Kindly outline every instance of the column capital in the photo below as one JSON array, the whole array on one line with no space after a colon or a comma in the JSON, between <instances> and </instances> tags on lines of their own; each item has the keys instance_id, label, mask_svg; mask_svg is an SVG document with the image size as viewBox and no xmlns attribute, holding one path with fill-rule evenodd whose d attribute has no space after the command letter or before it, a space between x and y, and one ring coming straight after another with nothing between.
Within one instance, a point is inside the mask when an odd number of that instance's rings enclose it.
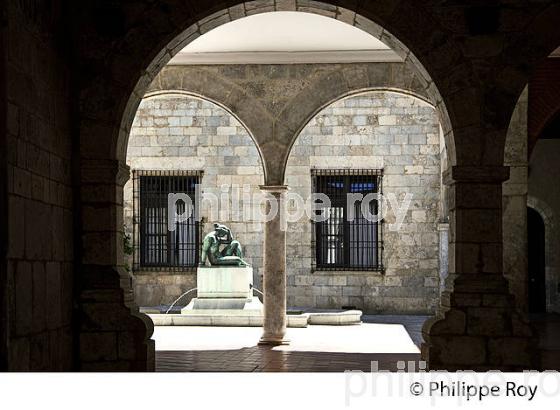
<instances>
[{"instance_id":1,"label":"column capital","mask_svg":"<svg viewBox=\"0 0 560 410\"><path fill-rule=\"evenodd\" d=\"M273 193L282 193L287 192L290 188L286 185L259 185L259 189L262 191Z\"/></svg>"},{"instance_id":2,"label":"column capital","mask_svg":"<svg viewBox=\"0 0 560 410\"><path fill-rule=\"evenodd\" d=\"M510 167L506 166L454 166L443 173L443 182L447 185L451 185L458 182L460 183L499 184L509 179Z\"/></svg>"}]
</instances>

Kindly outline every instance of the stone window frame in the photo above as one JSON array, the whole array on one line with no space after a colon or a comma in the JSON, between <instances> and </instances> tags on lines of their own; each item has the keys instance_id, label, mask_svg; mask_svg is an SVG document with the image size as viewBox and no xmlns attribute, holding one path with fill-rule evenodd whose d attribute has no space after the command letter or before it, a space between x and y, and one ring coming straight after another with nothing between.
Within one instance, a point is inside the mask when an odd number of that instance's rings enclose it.
<instances>
[{"instance_id":1,"label":"stone window frame","mask_svg":"<svg viewBox=\"0 0 560 410\"><path fill-rule=\"evenodd\" d=\"M312 256L311 271L314 273L323 273L334 272L339 273L343 272L354 273L363 272L384 274L385 268L383 263L384 239L384 221L380 220L377 224L377 233L375 254L377 263L371 266L350 266L347 262L343 265L333 266L318 265L317 261L317 247L316 222L311 219L311 240ZM362 177L367 176L375 176L377 179L377 184L376 193L383 194L383 168L360 169L348 168L341 168L337 169L331 168L311 168L310 172L312 193L317 193L316 182L316 176L358 176ZM382 213L380 207L383 205L379 201L377 210L378 214Z\"/></svg>"},{"instance_id":2,"label":"stone window frame","mask_svg":"<svg viewBox=\"0 0 560 410\"><path fill-rule=\"evenodd\" d=\"M183 265L177 265L155 264L146 265L142 263L141 252L141 219L140 182L140 178L148 176L165 178L180 177L193 177L197 178L197 185L200 186L204 172L201 170L153 170L137 169L132 171L133 193L132 203L133 237L132 235L133 256L132 271L136 274L158 272L162 271L169 272L186 272L191 273L195 271L198 265L200 252L203 224L201 220L196 221L195 232L195 255L193 264ZM194 194L195 196L194 201L195 207L200 206L198 194L200 193L198 189L195 189Z\"/></svg>"}]
</instances>

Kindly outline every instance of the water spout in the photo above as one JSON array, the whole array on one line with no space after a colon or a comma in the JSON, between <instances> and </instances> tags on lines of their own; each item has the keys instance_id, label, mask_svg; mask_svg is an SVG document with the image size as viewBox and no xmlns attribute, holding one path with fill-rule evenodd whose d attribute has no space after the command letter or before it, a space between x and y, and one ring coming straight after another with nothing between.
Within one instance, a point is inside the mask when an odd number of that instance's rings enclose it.
<instances>
[{"instance_id":1,"label":"water spout","mask_svg":"<svg viewBox=\"0 0 560 410\"><path fill-rule=\"evenodd\" d=\"M192 288L180 295L170 306L165 313L166 314L170 313L169 312L174 306L182 297L186 295L192 291L197 290L197 288Z\"/></svg>"}]
</instances>

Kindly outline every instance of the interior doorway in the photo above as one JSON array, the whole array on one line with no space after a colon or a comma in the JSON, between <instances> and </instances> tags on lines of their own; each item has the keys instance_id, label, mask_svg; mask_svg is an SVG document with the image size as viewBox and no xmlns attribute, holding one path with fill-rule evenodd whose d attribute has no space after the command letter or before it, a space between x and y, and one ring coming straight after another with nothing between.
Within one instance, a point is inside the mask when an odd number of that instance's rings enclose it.
<instances>
[{"instance_id":1,"label":"interior doorway","mask_svg":"<svg viewBox=\"0 0 560 410\"><path fill-rule=\"evenodd\" d=\"M528 207L527 212L528 257L528 281L529 313L546 313L546 295L545 272L545 224L540 214L535 210Z\"/></svg>"}]
</instances>

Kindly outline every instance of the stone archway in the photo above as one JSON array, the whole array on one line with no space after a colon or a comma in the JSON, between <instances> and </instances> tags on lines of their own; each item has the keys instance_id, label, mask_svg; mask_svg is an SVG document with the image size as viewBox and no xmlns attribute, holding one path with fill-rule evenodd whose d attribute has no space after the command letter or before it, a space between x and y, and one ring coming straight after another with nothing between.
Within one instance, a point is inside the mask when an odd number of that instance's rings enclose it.
<instances>
[{"instance_id":1,"label":"stone archway","mask_svg":"<svg viewBox=\"0 0 560 410\"><path fill-rule=\"evenodd\" d=\"M354 12L326 3L278 0L241 3L235 2L226 10L216 1L198 7L179 1L173 2L173 12L151 8L141 12L118 6L115 12L130 16L122 30L106 31L104 36L89 38L79 48L78 55L82 64L91 68L82 74L80 85L81 112L80 137L82 187L81 194L82 208L81 229L82 247L86 250L80 269L84 274L81 298L85 312L90 304L93 310L80 333L93 339L103 336L96 330L109 329L113 334L103 334L114 347L116 335L122 333L122 340L132 340L129 351L123 353L122 368L138 361L139 368L150 363L150 343L141 316L126 325L115 324L113 319L90 320L96 311L109 311L111 305L128 318L133 307L120 308L131 300L119 285L127 286L127 280L117 268L122 258L119 248L120 233L117 229L123 181L126 177L126 168L122 165L130 123L139 102L154 76L171 57L171 53L207 30L245 15L276 10L294 10L318 13L349 22L372 33L377 33L413 65L419 60L426 69L426 89L436 96L437 103L449 118L449 129L445 129L453 167L448 176L450 196L456 200L451 207L451 277L457 294L474 293L481 298L487 292L494 292L507 300L504 282L501 278L501 249L501 183L509 176L502 163L505 128L517 94L528 78L526 60L520 61L519 49L530 50L531 62L551 52L555 20L560 8L547 4L523 17L535 17L536 24L529 29L519 26L516 36L510 35L498 41L498 47L477 49L476 43L465 44L465 39L475 35L468 17L466 24L445 20L448 14L443 6L428 8L418 2L403 2L381 7L367 2ZM467 330L461 323L464 304L452 293L438 326L428 326L425 331L433 336L425 350L425 356L434 367L461 368L482 368L486 365L501 366L522 366L529 362L512 362L497 351L508 350L497 344L489 354L486 343L490 326L480 326L468 332L475 334L474 340L466 336ZM279 161L280 145L274 141L260 148L272 164ZM268 173L267 185L280 197L281 173ZM120 356L111 354L93 361L101 366L114 367ZM457 359L446 353L464 345L473 353ZM82 13L80 17L86 25L100 13ZM457 13L471 15L478 11L462 5ZM92 43L105 53L98 54L87 52ZM483 314L478 318L492 324L495 316ZM388 32L403 40L415 54L410 52ZM277 263L282 253L268 254ZM271 224L270 235L279 227ZM381 23L388 31L381 29L373 21ZM506 30L496 21L496 30ZM529 336L523 329L517 337ZM103 224L93 224L91 220L101 220Z\"/></svg>"},{"instance_id":2,"label":"stone archway","mask_svg":"<svg viewBox=\"0 0 560 410\"><path fill-rule=\"evenodd\" d=\"M124 188L124 220L130 247L128 267L134 278L134 289L136 304L153 309L163 306L168 306L174 301L187 305L190 299L184 292L197 288L196 265L196 251L191 251L200 244L190 242L183 230L181 243L175 247L182 260L170 261L169 256L155 257L154 263L143 263L142 254L149 251L141 247L143 227L149 226L142 210L142 175L152 177L162 182L175 180L175 186L180 186L176 178L187 175L197 178L199 201L198 214L201 218L190 226L197 225L191 233L201 241L205 234L212 230L213 222L220 222L230 227L236 239L241 242L246 260L253 268L254 286L261 289L259 278L262 273L262 222L255 215L252 202L241 200L240 195L258 195L258 186L263 184L265 170L261 154L250 129L224 104L192 92L171 89L149 92L142 101L132 127L127 156L127 164L133 172L134 179L127 182ZM161 249L166 241L151 246ZM197 195L195 190L190 195ZM191 298L197 294L191 293Z\"/></svg>"},{"instance_id":3,"label":"stone archway","mask_svg":"<svg viewBox=\"0 0 560 410\"><path fill-rule=\"evenodd\" d=\"M281 103L266 96L268 94L274 95L277 90L271 90L263 97L259 96L247 89L266 89L267 74L268 66L253 66L249 69L236 65L233 71L223 67L201 66L167 66L157 75L146 91L146 96L175 90L201 96L219 104L237 117L251 133L260 151L274 142L276 149L266 155L261 152L267 175L271 173L283 182L284 168L292 145L303 128L318 112L335 101L350 95L377 90L392 90L414 96L428 102L435 107L437 102L424 87L417 71L412 71L402 63L358 64L342 64L321 65L316 73L302 74L295 68L293 73L275 73L279 83L287 89L285 100ZM307 84L300 89L295 86L299 80ZM441 123L446 122L438 110ZM231 75L234 70L237 74Z\"/></svg>"},{"instance_id":4,"label":"stone archway","mask_svg":"<svg viewBox=\"0 0 560 410\"><path fill-rule=\"evenodd\" d=\"M405 89L378 87L347 93L317 107L309 121L303 125L292 144L284 175L286 185L300 198L309 198L321 184L317 179L322 178L348 186L356 181L378 184L378 193L395 198L404 192L412 195L414 206L406 210L401 229L390 228L397 220L395 208L387 206L382 229L374 223L366 223L367 245L353 243L350 237L358 238L363 225L359 227L347 221L347 227L337 241L342 243L339 249L351 247L354 257L331 254L332 259L338 259L348 268L323 266L318 260L331 249L332 241L322 240L318 234L319 225L311 221L309 215L303 215L296 221L290 220L288 231L288 294L290 306L338 309L344 306L354 306L367 314L433 314L439 304L438 255L438 225L441 206L434 206L434 198L440 198L440 152L440 121L435 108L427 98ZM336 192L331 190L337 208L345 215L349 209L339 202ZM339 229L341 217L339 213L336 221L322 231ZM379 171L379 179L368 177L372 171Z\"/></svg>"},{"instance_id":5,"label":"stone archway","mask_svg":"<svg viewBox=\"0 0 560 410\"><path fill-rule=\"evenodd\" d=\"M290 106L290 114L282 114L288 117L295 118L300 121L295 123L295 127L296 131L288 137L289 144L282 171L283 180L285 180L285 175L287 163L293 146L303 130L309 123L314 118L323 110L338 101L354 96L376 92L391 92L415 98L428 104L435 107L435 102L430 100L429 96L425 94L423 90L412 87L405 88L405 84L399 83L391 79L390 72L388 78L376 79L377 85L369 85L357 83L354 89L337 94L338 90L334 90L322 98L315 98L316 90L325 85L321 83L315 84L312 90L307 90L294 100L294 104ZM298 109L302 106L309 109L305 110ZM308 100L313 100L313 103L309 103ZM328 89L328 87L322 87L322 89ZM371 84L370 80L367 84ZM299 110L299 114L295 112Z\"/></svg>"},{"instance_id":6,"label":"stone archway","mask_svg":"<svg viewBox=\"0 0 560 410\"><path fill-rule=\"evenodd\" d=\"M174 87L162 89L155 87L147 92L143 99L159 96L172 95L180 95L188 97L192 97L212 103L226 112L236 120L244 128L254 144L254 145L257 150L262 166L263 173L264 173L266 179L266 166L263 155L251 127L248 126L238 112L228 106L226 101L222 101L224 95L216 94L212 96L201 94L196 91L202 91L192 84L188 85L183 83L182 88L176 88ZM257 109L257 107L254 103L251 107ZM223 84L218 84L219 89Z\"/></svg>"},{"instance_id":7,"label":"stone archway","mask_svg":"<svg viewBox=\"0 0 560 410\"><path fill-rule=\"evenodd\" d=\"M306 90L298 98L298 104L286 106L283 111L276 113L268 113L253 104L249 108L243 105L247 100L243 89L235 88L227 98L227 103L241 118L259 115L268 116L273 115L273 125L262 129L259 121L246 119L247 124L254 123L253 130L265 157L270 159L267 163L280 163L286 160L290 145L298 131L313 115L309 110L295 110L290 108L296 105L300 107L310 105L314 109L318 104L327 104L341 95L361 89L367 89L378 86L402 88L407 75L411 76L409 82L405 87L414 93L425 96L436 108L440 116L450 163L455 164L455 144L449 111L433 79L417 57L395 36L386 29L355 11L321 2L308 3L304 2L266 0L264 1L242 3L214 13L191 25L164 47L152 61L134 87L122 116L116 148L116 156L122 157L134 112L142 96L149 90L158 87L170 88L174 83L178 89L198 89L210 87L203 94L211 94L214 87L207 73L195 73L194 78L171 79L171 84L158 82L158 75L172 57L192 41L215 27L251 15L276 11L296 11L315 14L336 19L356 27L381 40L395 51L403 60L404 66L382 75L349 69L344 69L328 75L315 85L315 94ZM267 171L267 184L282 184L282 168ZM259 139L259 134L267 137L272 134L274 141ZM169 73L174 68L165 68ZM214 76L212 80L220 80ZM290 141L287 145L285 139Z\"/></svg>"},{"instance_id":8,"label":"stone archway","mask_svg":"<svg viewBox=\"0 0 560 410\"><path fill-rule=\"evenodd\" d=\"M366 92L379 91L390 91L415 97L423 101L428 101L429 97L424 88L420 86L417 74L411 71L401 63L357 64L350 65L341 64L315 64L313 69L307 66L301 69L296 66L249 66L235 65L231 68L219 66L170 66L163 69L150 85L147 95L172 92L177 89L187 93L205 94L235 112L251 130L255 130L255 142L266 145L271 139L278 141L280 147L288 152L281 151L277 153L280 157L289 155L289 151L299 132L315 114L329 104L342 98ZM282 104L273 99L278 87L297 91L291 94L287 91ZM283 176L285 169L285 162L269 161L275 172ZM272 91L262 95L251 90L269 89ZM274 71L274 85L270 84L269 69ZM272 139L270 130L276 130ZM332 79L342 79L343 84ZM300 82L307 85L298 88ZM273 248L272 252L277 255L277 249ZM274 305L280 304L278 299Z\"/></svg>"},{"instance_id":9,"label":"stone archway","mask_svg":"<svg viewBox=\"0 0 560 410\"><path fill-rule=\"evenodd\" d=\"M503 267L505 277L509 280L511 292L515 296L517 307L523 312L527 312L527 213L526 209L528 184L528 141L527 124L528 90L526 86L519 98L515 108L508 128L504 153L504 164L510 168L510 179L503 184L502 216L504 245Z\"/></svg>"},{"instance_id":10,"label":"stone archway","mask_svg":"<svg viewBox=\"0 0 560 410\"><path fill-rule=\"evenodd\" d=\"M125 105L117 133L111 132L116 137L116 144L111 146L101 157L105 157L111 152L109 156L117 159L112 161L82 160L83 175L104 174L99 181L88 181L92 185L103 184L107 174L106 167L112 168L113 175L124 175L124 178L117 182L116 192L117 196L110 207L117 206L110 214L120 214L121 200L119 195L127 174L126 167L122 166L131 124L138 104L149 84L153 82L155 76L169 59L195 37L218 25L252 13L271 11L266 7L258 7L252 11L252 3L246 3L207 17L192 25L165 47L150 64L136 84ZM318 13L343 20L379 37L395 49L408 67L418 74L418 83L415 87L430 96L439 110L443 113L442 117L447 119L447 112L435 85L414 55L393 36L369 20L354 12L320 3L303 9L297 4L279 6L270 0L273 10L280 9L295 10ZM283 164L290 144L273 139L259 145L266 164ZM105 259L109 270L113 270L112 266L122 264L122 252L119 248L119 238L122 233L118 230L108 234L111 240L105 240L101 250L97 249L95 253L105 253L112 256ZM285 188L281 186L283 166L278 166L273 170L267 169L267 186L262 189L269 192L282 203L280 192ZM109 123L97 121L84 121L81 135L108 131ZM269 261L269 267L283 266L283 254L276 249L265 249L265 260ZM97 242L101 238L97 232L86 233L82 236L85 248L92 249L100 246L89 241ZM278 221L271 221L265 229L265 237L273 236L282 243L285 239L275 231L279 228ZM98 109L87 90L81 94L87 101L86 108ZM444 122L446 137L450 140L449 147L453 147L450 120ZM123 55L117 56L116 66L128 66L131 62ZM87 157L99 147L93 147L84 140L81 152L89 152ZM126 284L129 280L123 282L120 274L112 276L117 280ZM271 340L276 338L272 335L265 335L265 339ZM281 296L282 291L278 289L273 292ZM454 150L448 149L452 158ZM145 322L145 318L140 315L141 322ZM295 129L285 134L293 134ZM94 205L86 203L86 208ZM372 86L366 81L365 86ZM99 166L104 170L99 173ZM267 314L265 301L265 318ZM95 191L99 188L91 186ZM284 275L279 270L278 275ZM116 253L110 248L117 249ZM274 130L281 128L275 126Z\"/></svg>"}]
</instances>

